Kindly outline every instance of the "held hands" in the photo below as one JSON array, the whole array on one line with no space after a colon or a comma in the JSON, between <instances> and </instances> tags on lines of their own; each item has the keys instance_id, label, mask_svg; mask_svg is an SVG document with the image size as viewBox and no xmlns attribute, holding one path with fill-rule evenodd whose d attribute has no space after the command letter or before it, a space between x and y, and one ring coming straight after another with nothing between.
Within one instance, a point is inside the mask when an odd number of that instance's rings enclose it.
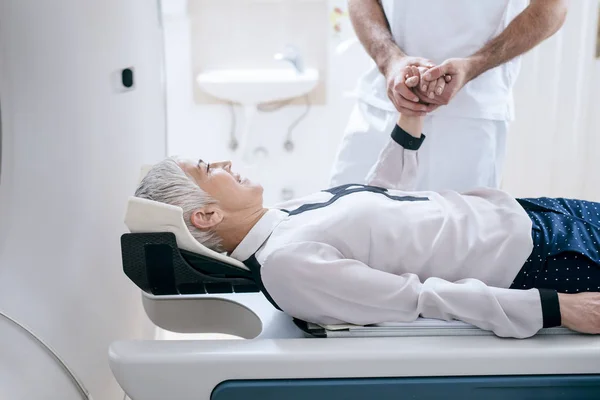
<instances>
[{"instance_id":1,"label":"held hands","mask_svg":"<svg viewBox=\"0 0 600 400\"><path fill-rule=\"evenodd\" d=\"M437 107L433 105L429 105L421 103L420 99L413 88L416 88L420 80L416 81L413 79L410 86L406 83L408 78L414 77L414 72L416 68L431 68L435 66L431 61L417 57L400 57L390 62L384 72L387 83L387 94L397 110L402 114L408 116L422 116L429 112L433 111Z\"/></svg>"},{"instance_id":2,"label":"held hands","mask_svg":"<svg viewBox=\"0 0 600 400\"><path fill-rule=\"evenodd\" d=\"M410 116L423 116L441 106L449 103L465 84L473 78L472 71L472 59L450 59L436 67L431 61L417 57L402 57L390 63L388 68L384 72L387 80L388 96L398 111L402 114Z\"/></svg>"},{"instance_id":3,"label":"held hands","mask_svg":"<svg viewBox=\"0 0 600 400\"><path fill-rule=\"evenodd\" d=\"M424 72L421 76L421 81L420 86L422 90L428 82L427 92L429 101L433 104L444 105L448 104L466 83L473 79L474 75L474 60L463 58L457 58L444 61L443 63ZM440 87L439 82L434 96L432 96L433 90L436 82L445 81L446 85ZM424 94L423 90L420 91Z\"/></svg>"}]
</instances>

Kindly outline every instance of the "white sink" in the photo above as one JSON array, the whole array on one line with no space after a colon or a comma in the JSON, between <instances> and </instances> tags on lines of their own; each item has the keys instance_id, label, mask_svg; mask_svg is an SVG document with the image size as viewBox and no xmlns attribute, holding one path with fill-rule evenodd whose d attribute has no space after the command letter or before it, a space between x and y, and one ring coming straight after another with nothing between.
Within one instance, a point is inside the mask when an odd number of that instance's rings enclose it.
<instances>
[{"instance_id":1,"label":"white sink","mask_svg":"<svg viewBox=\"0 0 600 400\"><path fill-rule=\"evenodd\" d=\"M319 79L319 71L313 68L306 68L303 73L299 73L294 69L228 69L207 71L197 76L197 81L200 88L207 93L219 99L245 105L252 105L289 99L307 94L315 88Z\"/></svg>"}]
</instances>

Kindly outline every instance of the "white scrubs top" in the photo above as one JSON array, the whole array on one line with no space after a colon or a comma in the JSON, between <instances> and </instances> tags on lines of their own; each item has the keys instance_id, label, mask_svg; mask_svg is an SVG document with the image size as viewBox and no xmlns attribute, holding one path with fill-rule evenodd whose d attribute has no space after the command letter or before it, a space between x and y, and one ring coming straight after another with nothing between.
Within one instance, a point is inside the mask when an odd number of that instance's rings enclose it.
<instances>
[{"instance_id":1,"label":"white scrubs top","mask_svg":"<svg viewBox=\"0 0 600 400\"><path fill-rule=\"evenodd\" d=\"M465 57L474 53L505 29L515 17L523 11L528 4L528 0L381 0L395 41L407 55L427 58L438 64L450 58ZM518 75L521 58L517 57L510 61L486 72L467 84L448 105L439 108L430 115L450 117L477 118L507 121L514 119L514 105L512 95L512 89ZM360 79L357 88L357 93L360 99L373 106L388 111L395 111L393 104L388 99L385 79L374 64L371 69Z\"/></svg>"},{"instance_id":2,"label":"white scrubs top","mask_svg":"<svg viewBox=\"0 0 600 400\"><path fill-rule=\"evenodd\" d=\"M276 209L269 210L230 255L243 262L254 256L262 267L261 274L265 288L280 308L288 314L305 321L323 324L351 323L359 325L413 321L419 316L447 320L458 319L503 336L523 338L533 335L545 325L543 290L507 290L532 251L532 222L518 202L505 192L490 188L475 190L462 195L453 191L437 192L412 192L419 164L417 150L424 137L417 140L397 127L369 175L368 184L377 187L356 185L313 194L282 205L289 213ZM557 308L557 297L554 291L553 308Z\"/></svg>"}]
</instances>

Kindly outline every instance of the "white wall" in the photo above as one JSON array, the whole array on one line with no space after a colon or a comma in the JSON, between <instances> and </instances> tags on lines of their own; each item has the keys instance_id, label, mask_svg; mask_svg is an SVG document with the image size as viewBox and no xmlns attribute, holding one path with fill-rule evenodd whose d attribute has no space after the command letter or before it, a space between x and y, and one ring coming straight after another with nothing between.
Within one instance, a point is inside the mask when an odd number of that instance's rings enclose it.
<instances>
[{"instance_id":1,"label":"white wall","mask_svg":"<svg viewBox=\"0 0 600 400\"><path fill-rule=\"evenodd\" d=\"M569 15L561 31L529 53L525 55L515 91L517 117L510 130L508 157L505 173L504 188L517 196L552 196L579 197L600 201L600 161L598 157L600 128L598 93L600 86L600 61L595 56L599 4L598 0L571 1Z\"/></svg>"},{"instance_id":2,"label":"white wall","mask_svg":"<svg viewBox=\"0 0 600 400\"><path fill-rule=\"evenodd\" d=\"M511 128L503 188L518 196L569 196L600 200L600 170L596 151L599 147L600 124L595 97L600 85L599 61L594 59L594 53L598 0L573 1L565 27L555 36L524 57L522 71L515 89L517 117ZM342 22L342 34L336 34L330 25L325 39L328 43L327 103L313 108L308 117L298 126L294 135L296 148L292 154L281 149L286 128L304 109L300 106L291 106L272 114L259 114L253 126L251 147L263 146L269 150L269 159L261 166L263 173L257 177L266 187L265 197L268 204L279 201L282 188L292 188L295 196L322 189L328 182L331 165L352 105L352 100L343 97L343 92L352 89L359 75L366 69L368 60L360 45L352 47L342 56L334 51L341 42L354 36L348 19ZM168 150L170 154L217 159L231 159L236 162L236 153L228 150L230 115L227 106L194 104L191 54L190 23L184 11L178 15L165 17L165 36L167 52L167 84L169 92L169 135ZM346 1L330 0L327 5L330 13L336 6L346 10ZM274 27L273 35L283 34Z\"/></svg>"},{"instance_id":3,"label":"white wall","mask_svg":"<svg viewBox=\"0 0 600 400\"><path fill-rule=\"evenodd\" d=\"M288 127L305 109L305 105L293 105L271 113L258 113L253 121L249 149L264 147L269 153L268 159L252 168L242 164L237 153L229 150L231 116L229 106L216 104L200 105L194 103L194 73L192 65L191 21L185 7L175 12L170 12L163 17L167 67L168 113L168 154L197 158L202 157L214 160L230 159L249 176L258 180L266 187L265 200L268 205L281 200L281 190L291 189L295 197L321 189L328 184L330 168L352 105L352 99L343 98L343 92L352 90L357 76L365 70L368 60L359 45L355 46L342 56L336 55L335 50L338 45L354 35L348 20L344 21L341 34L337 35L329 25L327 29L328 35L324 39L328 48L326 79L326 90L327 104L312 106L308 115L296 128L293 133L294 151L290 153L284 150L283 146ZM337 5L345 7L346 1L328 1L327 7L330 12ZM237 127L243 124L243 110L237 109ZM266 66L272 62L271 58L265 58ZM327 18L323 18L323 23L327 23ZM171 2L165 1L166 7ZM281 33L276 31L272 35Z\"/></svg>"},{"instance_id":4,"label":"white wall","mask_svg":"<svg viewBox=\"0 0 600 400\"><path fill-rule=\"evenodd\" d=\"M122 273L119 238L126 230L123 220L127 198L135 191L141 164L159 161L165 154L165 115L162 79L162 35L156 2L141 0L105 0L98 2L75 0L46 1L30 0L1 0L0 5L0 97L4 138L0 190L0 310L29 327L59 353L79 377L96 400L122 400L123 394L108 366L108 346L115 339L151 338L154 332L141 306L139 290ZM41 347L4 319L0 318L0 399L68 400L81 398L61 369ZM133 66L136 72L136 90L121 93L113 79L120 69Z\"/></svg>"}]
</instances>

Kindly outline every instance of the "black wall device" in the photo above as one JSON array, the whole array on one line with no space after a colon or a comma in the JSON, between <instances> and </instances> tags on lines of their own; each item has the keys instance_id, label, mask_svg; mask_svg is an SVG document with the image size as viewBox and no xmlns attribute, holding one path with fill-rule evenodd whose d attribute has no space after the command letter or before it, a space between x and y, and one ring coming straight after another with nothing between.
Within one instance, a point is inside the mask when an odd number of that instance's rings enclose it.
<instances>
[{"instance_id":1,"label":"black wall device","mask_svg":"<svg viewBox=\"0 0 600 400\"><path fill-rule=\"evenodd\" d=\"M133 68L127 68L122 70L121 75L121 81L123 86L128 89L133 87L134 83L134 73Z\"/></svg>"}]
</instances>

